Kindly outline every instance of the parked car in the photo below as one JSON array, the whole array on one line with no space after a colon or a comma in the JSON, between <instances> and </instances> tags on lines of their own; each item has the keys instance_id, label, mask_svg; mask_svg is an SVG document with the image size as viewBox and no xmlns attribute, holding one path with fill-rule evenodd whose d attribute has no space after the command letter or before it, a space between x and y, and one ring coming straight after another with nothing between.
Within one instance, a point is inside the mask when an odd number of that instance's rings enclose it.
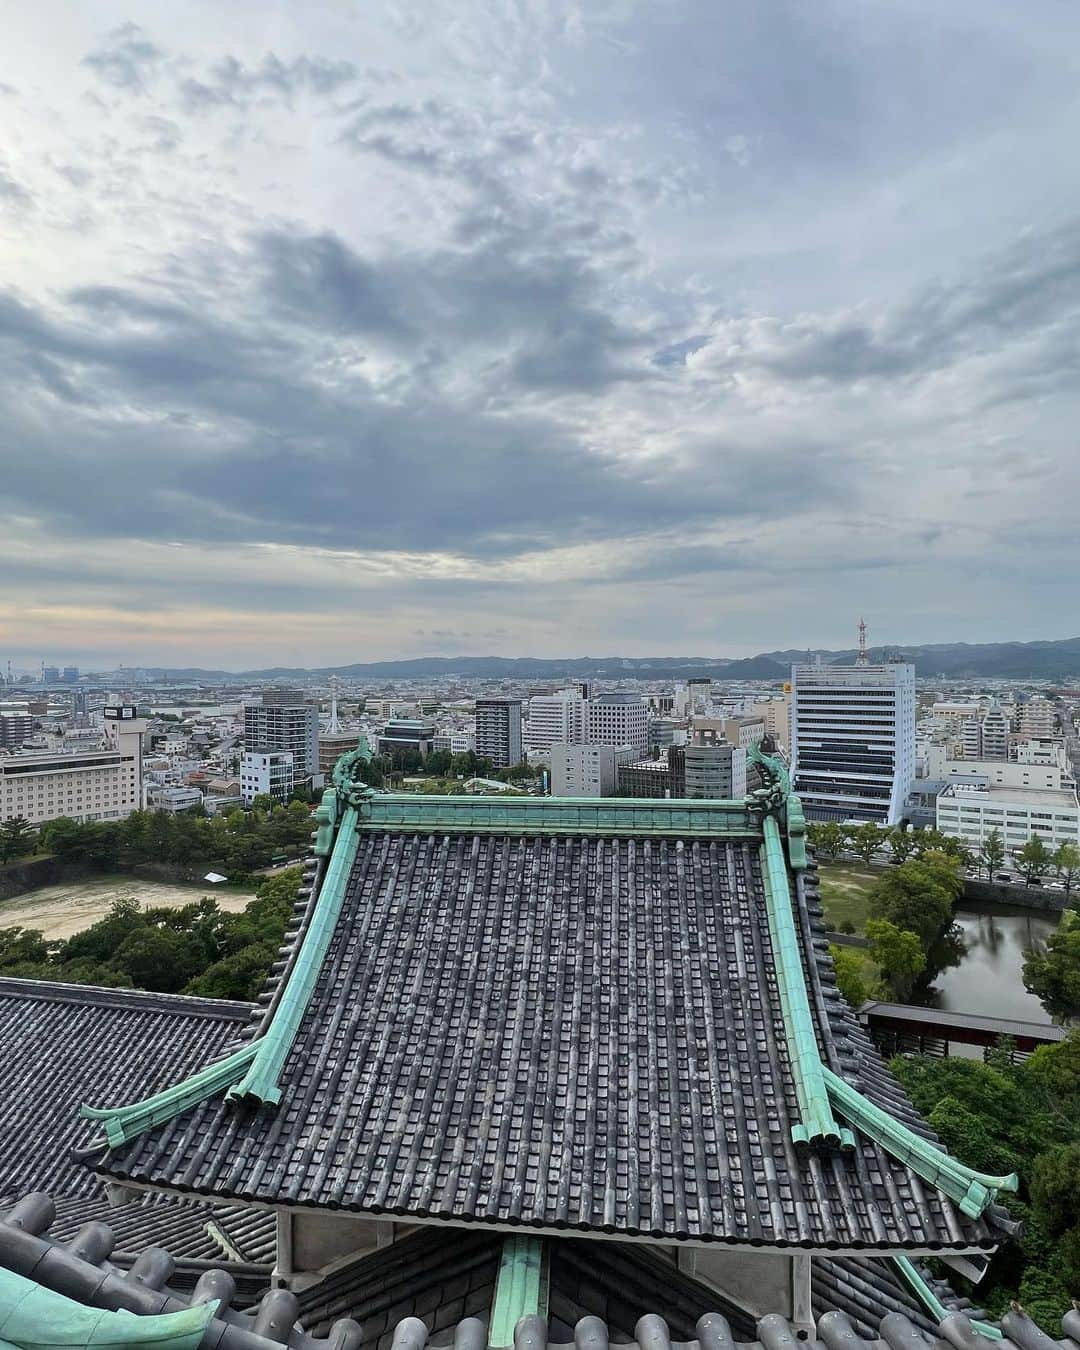
<instances>
[{"instance_id":1,"label":"parked car","mask_svg":"<svg viewBox=\"0 0 1080 1350\"><path fill-rule=\"evenodd\" d=\"M1008 873L999 873L995 879L1000 883L1012 883L1012 876Z\"/></svg>"}]
</instances>

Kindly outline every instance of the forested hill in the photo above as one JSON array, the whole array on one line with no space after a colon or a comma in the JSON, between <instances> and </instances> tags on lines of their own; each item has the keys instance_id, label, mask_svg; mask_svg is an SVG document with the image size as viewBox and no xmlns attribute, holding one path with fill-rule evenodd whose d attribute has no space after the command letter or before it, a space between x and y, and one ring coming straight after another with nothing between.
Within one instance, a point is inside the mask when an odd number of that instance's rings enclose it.
<instances>
[{"instance_id":1,"label":"forested hill","mask_svg":"<svg viewBox=\"0 0 1080 1350\"><path fill-rule=\"evenodd\" d=\"M151 668L147 673L156 678L180 681L243 682L337 676L352 680L448 678L521 680L598 679L674 680L707 676L719 680L783 680L789 676L791 663L819 657L828 665L853 662L857 651L851 650L779 650L739 659L685 656L632 658L623 656L547 658L483 656L438 656L313 668L277 667L239 672L193 668ZM892 645L870 648L871 661L897 657L914 662L919 676L1080 680L1080 637L1053 641L974 644Z\"/></svg>"}]
</instances>

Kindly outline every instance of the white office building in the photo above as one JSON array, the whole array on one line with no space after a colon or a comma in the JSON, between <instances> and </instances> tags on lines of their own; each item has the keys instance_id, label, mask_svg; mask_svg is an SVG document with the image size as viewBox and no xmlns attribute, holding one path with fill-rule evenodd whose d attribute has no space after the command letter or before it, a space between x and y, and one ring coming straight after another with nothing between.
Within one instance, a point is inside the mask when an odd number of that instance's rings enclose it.
<instances>
[{"instance_id":1,"label":"white office building","mask_svg":"<svg viewBox=\"0 0 1080 1350\"><path fill-rule=\"evenodd\" d=\"M588 797L607 797L616 795L618 768L633 762L637 753L629 747L615 747L600 745L552 745L551 750L551 791L553 796Z\"/></svg>"},{"instance_id":2,"label":"white office building","mask_svg":"<svg viewBox=\"0 0 1080 1350\"><path fill-rule=\"evenodd\" d=\"M638 759L648 754L647 704L639 694L617 692L596 695L585 703L584 741L588 744L619 747L630 746Z\"/></svg>"},{"instance_id":3,"label":"white office building","mask_svg":"<svg viewBox=\"0 0 1080 1350\"><path fill-rule=\"evenodd\" d=\"M582 745L584 738L585 704L580 687L560 691L554 694L533 696L529 701L526 741L531 750L547 750L557 745Z\"/></svg>"},{"instance_id":4,"label":"white office building","mask_svg":"<svg viewBox=\"0 0 1080 1350\"><path fill-rule=\"evenodd\" d=\"M1040 837L1052 852L1062 843L1080 844L1080 811L1075 790L1054 791L1041 789L970 785L957 783L948 785L938 796L936 806L936 824L941 833L961 839L975 850L994 829L1000 833L1009 853L1019 850L1034 836Z\"/></svg>"},{"instance_id":5,"label":"white office building","mask_svg":"<svg viewBox=\"0 0 1080 1350\"><path fill-rule=\"evenodd\" d=\"M21 816L36 826L60 817L69 817L80 822L121 820L143 806L141 747L146 725L132 705L105 707L105 747L70 753L53 751L0 756L0 821Z\"/></svg>"},{"instance_id":6,"label":"white office building","mask_svg":"<svg viewBox=\"0 0 1080 1350\"><path fill-rule=\"evenodd\" d=\"M266 795L272 798L274 802L283 804L288 802L294 786L295 765L292 753L268 748L245 751L242 758L240 775L241 801L245 807L250 807L257 796Z\"/></svg>"},{"instance_id":7,"label":"white office building","mask_svg":"<svg viewBox=\"0 0 1080 1350\"><path fill-rule=\"evenodd\" d=\"M915 677L913 664L839 666L799 665L792 669L792 781L809 820L897 822L915 777Z\"/></svg>"}]
</instances>

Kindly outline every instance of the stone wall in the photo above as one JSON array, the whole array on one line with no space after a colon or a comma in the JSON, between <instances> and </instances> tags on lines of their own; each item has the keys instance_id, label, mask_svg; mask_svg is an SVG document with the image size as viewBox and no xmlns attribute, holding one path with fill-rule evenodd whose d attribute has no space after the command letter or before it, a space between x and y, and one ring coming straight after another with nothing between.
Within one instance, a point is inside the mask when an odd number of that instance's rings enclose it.
<instances>
[{"instance_id":1,"label":"stone wall","mask_svg":"<svg viewBox=\"0 0 1080 1350\"><path fill-rule=\"evenodd\" d=\"M966 878L961 900L977 903L999 903L1017 907L1047 912L1059 912L1065 908L1065 892L1044 886L1028 886L1022 883L998 883Z\"/></svg>"},{"instance_id":2,"label":"stone wall","mask_svg":"<svg viewBox=\"0 0 1080 1350\"><path fill-rule=\"evenodd\" d=\"M99 869L85 862L64 862L51 855L37 858L15 861L0 866L0 900L11 899L43 887L75 881L97 874Z\"/></svg>"}]
</instances>

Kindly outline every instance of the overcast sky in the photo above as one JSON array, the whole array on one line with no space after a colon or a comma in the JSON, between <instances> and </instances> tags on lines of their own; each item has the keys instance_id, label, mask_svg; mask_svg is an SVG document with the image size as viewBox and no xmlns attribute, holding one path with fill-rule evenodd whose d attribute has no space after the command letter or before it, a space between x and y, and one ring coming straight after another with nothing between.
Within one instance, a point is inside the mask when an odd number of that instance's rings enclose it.
<instances>
[{"instance_id":1,"label":"overcast sky","mask_svg":"<svg viewBox=\"0 0 1080 1350\"><path fill-rule=\"evenodd\" d=\"M318 664L429 654L743 654L767 648L851 644L861 612L878 643L1075 636L1080 484L1080 7L1054 0L444 0L322 0L318 4L37 2L10 8L0 60L0 660L223 666Z\"/></svg>"}]
</instances>

